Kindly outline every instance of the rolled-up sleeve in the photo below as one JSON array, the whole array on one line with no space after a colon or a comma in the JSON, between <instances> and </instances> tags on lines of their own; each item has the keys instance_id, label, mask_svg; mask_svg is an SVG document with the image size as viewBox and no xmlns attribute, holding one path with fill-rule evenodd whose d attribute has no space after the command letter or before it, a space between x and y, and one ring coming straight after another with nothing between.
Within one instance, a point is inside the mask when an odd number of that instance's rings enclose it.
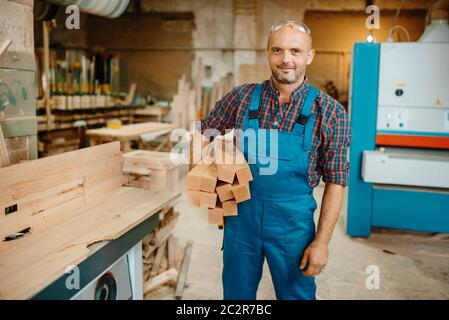
<instances>
[{"instance_id":1,"label":"rolled-up sleeve","mask_svg":"<svg viewBox=\"0 0 449 320\"><path fill-rule=\"evenodd\" d=\"M207 116L201 120L201 133L208 129L214 129L218 130L222 134L224 134L226 129L230 129L234 128L236 117L238 107L240 103L239 98L239 87L232 90L217 101L208 116Z\"/></svg>"},{"instance_id":2,"label":"rolled-up sleeve","mask_svg":"<svg viewBox=\"0 0 449 320\"><path fill-rule=\"evenodd\" d=\"M347 112L340 104L336 104L329 122L323 133L324 137L323 145L320 164L323 181L338 184L344 186L348 185L349 168L350 166L348 159L348 151L351 141L351 131L349 118Z\"/></svg>"}]
</instances>

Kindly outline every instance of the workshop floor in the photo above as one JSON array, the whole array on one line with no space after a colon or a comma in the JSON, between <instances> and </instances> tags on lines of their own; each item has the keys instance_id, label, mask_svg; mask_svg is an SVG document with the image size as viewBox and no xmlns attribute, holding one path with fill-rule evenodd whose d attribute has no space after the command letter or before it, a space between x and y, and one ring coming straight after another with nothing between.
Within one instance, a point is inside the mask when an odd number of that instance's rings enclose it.
<instances>
[{"instance_id":1,"label":"workshop floor","mask_svg":"<svg viewBox=\"0 0 449 320\"><path fill-rule=\"evenodd\" d=\"M369 239L350 238L345 233L345 202L330 248L329 265L317 279L317 295L319 299L449 299L449 234L414 233L381 229L375 231ZM177 207L180 217L175 230L175 236L182 242L187 242L190 238L194 242L187 280L187 285L182 299L222 299L221 271L222 265L222 255L221 248L223 231L207 223L207 212L203 209L190 206L182 198ZM275 299L269 270L265 262L263 277L259 285L258 299ZM370 275L367 271L367 267L372 265L377 266L380 274L380 289L367 289L366 280ZM169 290L161 290L160 294L152 297L158 299L171 299L172 295ZM319 185L314 191L319 206L325 185ZM181 180L179 188L184 184Z\"/></svg>"}]
</instances>

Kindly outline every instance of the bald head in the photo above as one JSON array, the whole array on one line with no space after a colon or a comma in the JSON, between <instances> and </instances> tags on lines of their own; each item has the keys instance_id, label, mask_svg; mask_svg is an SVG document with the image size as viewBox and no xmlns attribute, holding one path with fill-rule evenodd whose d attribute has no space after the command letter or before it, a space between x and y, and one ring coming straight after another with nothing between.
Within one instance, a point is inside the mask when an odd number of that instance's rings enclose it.
<instances>
[{"instance_id":1,"label":"bald head","mask_svg":"<svg viewBox=\"0 0 449 320\"><path fill-rule=\"evenodd\" d=\"M305 24L292 21L285 20L281 20L273 25L270 29L270 33L269 34L267 44L267 49L269 50L272 37L278 35L282 34L283 37L288 36L292 37L297 36L303 38L307 38L309 51L312 47L312 39L311 32Z\"/></svg>"},{"instance_id":2,"label":"bald head","mask_svg":"<svg viewBox=\"0 0 449 320\"><path fill-rule=\"evenodd\" d=\"M312 48L312 39L309 29L303 24L290 21L281 21L271 27L267 45L267 56L272 72L273 77L279 84L291 84L300 83L304 77L306 68L313 61L314 51Z\"/></svg>"}]
</instances>

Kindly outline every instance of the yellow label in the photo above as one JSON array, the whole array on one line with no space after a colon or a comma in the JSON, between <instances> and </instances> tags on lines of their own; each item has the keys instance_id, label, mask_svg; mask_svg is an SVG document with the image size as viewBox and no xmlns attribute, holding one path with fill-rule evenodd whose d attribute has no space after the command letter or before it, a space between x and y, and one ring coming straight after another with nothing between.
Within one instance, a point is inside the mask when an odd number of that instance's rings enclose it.
<instances>
[{"instance_id":1,"label":"yellow label","mask_svg":"<svg viewBox=\"0 0 449 320\"><path fill-rule=\"evenodd\" d=\"M404 88L406 87L406 83L394 83L393 87L394 86L396 88Z\"/></svg>"}]
</instances>

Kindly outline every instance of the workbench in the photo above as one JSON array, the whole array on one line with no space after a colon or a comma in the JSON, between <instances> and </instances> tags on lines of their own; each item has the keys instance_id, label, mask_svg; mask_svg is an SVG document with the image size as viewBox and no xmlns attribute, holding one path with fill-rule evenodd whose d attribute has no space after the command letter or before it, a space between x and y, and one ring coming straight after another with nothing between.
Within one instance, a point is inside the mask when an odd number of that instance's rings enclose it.
<instances>
[{"instance_id":1,"label":"workbench","mask_svg":"<svg viewBox=\"0 0 449 320\"><path fill-rule=\"evenodd\" d=\"M121 145L121 150L124 152L128 152L132 150L131 145L131 141L135 140L141 142L141 135L161 133L169 136L174 127L173 124L157 122L147 122L141 123L124 125L117 129L107 128L91 129L86 131L86 134L89 138L90 146L112 141L119 141Z\"/></svg>"},{"instance_id":2,"label":"workbench","mask_svg":"<svg viewBox=\"0 0 449 320\"><path fill-rule=\"evenodd\" d=\"M176 192L154 192L131 187L122 187L122 157L118 141L14 165L0 169L0 205L5 214L0 217L0 235L2 239L0 243L0 299L65 299L74 297L84 286L93 281L115 261L126 253L135 259L128 259L130 269L130 276L135 283L142 283L142 268L140 240L158 225L158 212L181 195ZM75 266L79 269L80 281L79 288L67 288L67 279ZM142 298L142 289L137 286L133 288L133 298Z\"/></svg>"}]
</instances>

